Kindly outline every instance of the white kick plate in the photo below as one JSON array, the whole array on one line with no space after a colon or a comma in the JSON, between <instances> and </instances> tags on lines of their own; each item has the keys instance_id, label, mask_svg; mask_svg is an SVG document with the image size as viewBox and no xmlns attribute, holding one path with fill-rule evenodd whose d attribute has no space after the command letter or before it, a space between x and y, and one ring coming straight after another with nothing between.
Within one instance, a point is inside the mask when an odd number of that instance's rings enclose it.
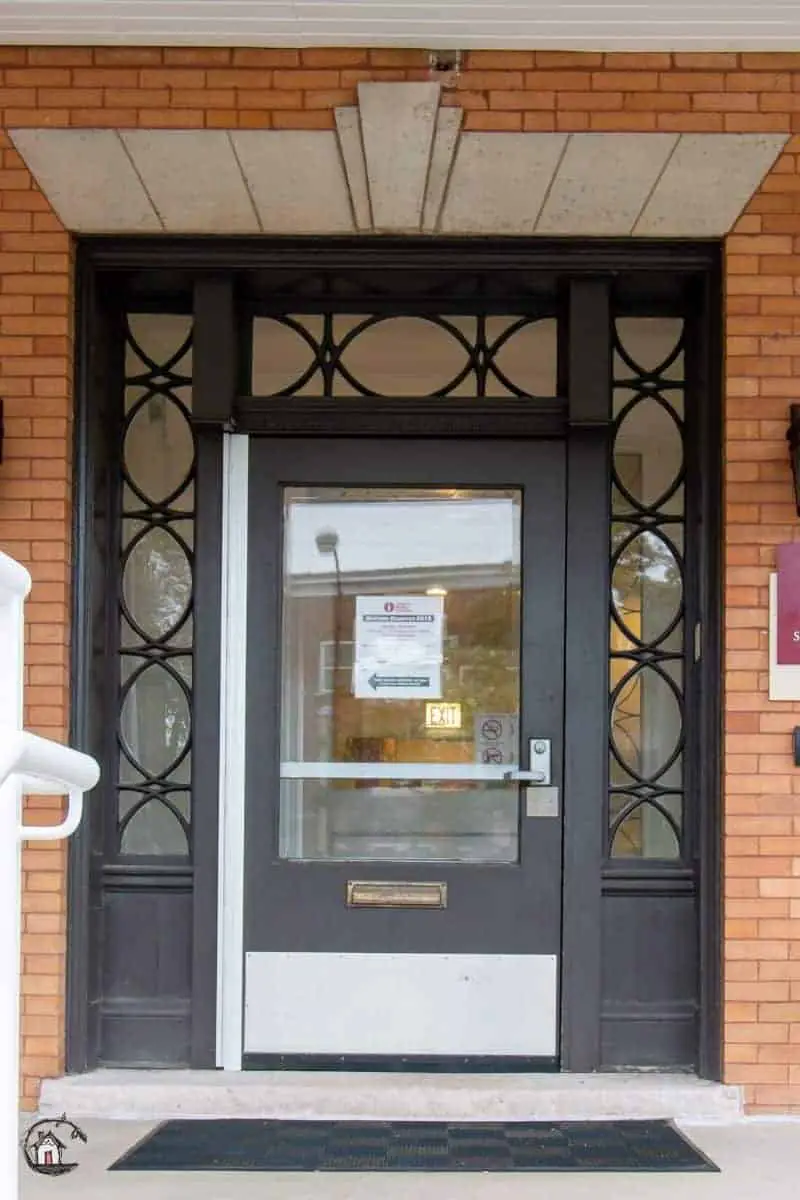
<instances>
[{"instance_id":1,"label":"white kick plate","mask_svg":"<svg viewBox=\"0 0 800 1200\"><path fill-rule=\"evenodd\" d=\"M418 955L249 952L246 956L244 1053L553 1057L557 1052L557 957L553 955Z\"/></svg>"}]
</instances>

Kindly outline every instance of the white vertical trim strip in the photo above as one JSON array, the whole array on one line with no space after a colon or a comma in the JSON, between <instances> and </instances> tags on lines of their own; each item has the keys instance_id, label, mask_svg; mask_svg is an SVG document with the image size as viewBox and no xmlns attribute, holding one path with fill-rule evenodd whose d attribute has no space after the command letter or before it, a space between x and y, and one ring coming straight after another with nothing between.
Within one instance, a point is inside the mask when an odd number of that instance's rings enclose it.
<instances>
[{"instance_id":1,"label":"white vertical trim strip","mask_svg":"<svg viewBox=\"0 0 800 1200\"><path fill-rule=\"evenodd\" d=\"M247 620L248 437L242 435L225 435L223 442L223 501L220 676L220 791L217 1002L217 1066L227 1070L241 1070L243 1026L243 944L246 675Z\"/></svg>"}]
</instances>

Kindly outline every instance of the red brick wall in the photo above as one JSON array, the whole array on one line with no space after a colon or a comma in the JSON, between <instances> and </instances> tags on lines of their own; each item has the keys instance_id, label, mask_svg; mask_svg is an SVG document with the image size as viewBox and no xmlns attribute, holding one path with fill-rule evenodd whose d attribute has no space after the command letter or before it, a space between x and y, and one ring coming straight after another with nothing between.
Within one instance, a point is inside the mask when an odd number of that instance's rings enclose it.
<instances>
[{"instance_id":1,"label":"red brick wall","mask_svg":"<svg viewBox=\"0 0 800 1200\"><path fill-rule=\"evenodd\" d=\"M745 1085L753 1109L800 1111L800 775L791 768L788 734L800 715L800 706L767 702L767 581L776 543L798 537L783 436L800 366L800 139L794 139L726 242L726 537L726 1079ZM32 568L35 589L29 606L27 720L31 728L62 738L67 727L68 590L70 481L71 279L69 240L8 141L4 140L0 174L0 391L7 403L6 459L0 466L0 544ZM0 127L333 128L333 107L354 103L357 81L429 78L426 57L417 51L37 48L0 47ZM800 133L800 54L617 54L485 51L468 54L460 79L444 100L465 107L467 130L579 130ZM24 1015L24 1095L32 1103L41 1078L60 1071L63 1061L63 986L65 906L65 850L57 846L25 850Z\"/></svg>"},{"instance_id":2,"label":"red brick wall","mask_svg":"<svg viewBox=\"0 0 800 1200\"><path fill-rule=\"evenodd\" d=\"M0 102L5 126L296 128L333 128L333 107L354 102L357 82L369 79L397 80L430 78L425 53L405 50L313 49L308 50L108 48L0 48ZM466 129L521 130L793 131L800 116L800 93L796 85L800 59L795 54L629 54L479 51L469 54L451 101L467 109Z\"/></svg>"},{"instance_id":3,"label":"red brick wall","mask_svg":"<svg viewBox=\"0 0 800 1200\"><path fill-rule=\"evenodd\" d=\"M0 478L0 547L28 565L34 585L27 607L25 720L29 728L60 741L66 739L68 715L68 656L71 440L71 242L4 135L0 176L0 393L4 401L5 433ZM62 1069L64 1040L65 847L59 843L43 843L23 849L23 1015L24 1098L34 1100L39 1079ZM61 803L38 798L29 802L26 821L52 823Z\"/></svg>"},{"instance_id":4,"label":"red brick wall","mask_svg":"<svg viewBox=\"0 0 800 1200\"><path fill-rule=\"evenodd\" d=\"M798 705L767 700L768 645L767 640L768 575L774 564L774 545L797 539L800 532L790 486L785 435L788 405L797 395L800 351L800 139L795 138L727 240L727 307L726 704L726 1056L728 1080L747 1084L751 1103L763 1111L800 1110L800 776L790 761L791 730L798 722Z\"/></svg>"}]
</instances>

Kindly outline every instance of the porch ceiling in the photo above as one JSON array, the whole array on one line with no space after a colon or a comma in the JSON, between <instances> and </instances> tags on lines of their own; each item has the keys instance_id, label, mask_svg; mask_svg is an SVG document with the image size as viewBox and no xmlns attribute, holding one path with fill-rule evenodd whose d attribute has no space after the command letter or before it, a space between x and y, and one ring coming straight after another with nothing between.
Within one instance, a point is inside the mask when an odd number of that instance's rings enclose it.
<instances>
[{"instance_id":1,"label":"porch ceiling","mask_svg":"<svg viewBox=\"0 0 800 1200\"><path fill-rule=\"evenodd\" d=\"M724 4L717 0L578 0L569 4L559 0L481 0L331 0L95 0L0 0L0 43L101 45L346 46L393 46L435 48L573 48L585 50L730 50L793 49L800 46L800 8L783 0L764 0L757 6L742 3Z\"/></svg>"},{"instance_id":2,"label":"porch ceiling","mask_svg":"<svg viewBox=\"0 0 800 1200\"><path fill-rule=\"evenodd\" d=\"M434 83L361 84L358 107L336 110L336 131L280 131L11 129L13 142L66 227L77 234L341 234L357 232L499 235L714 238L726 235L784 147L788 134L555 133L461 133L461 110L439 105L439 85Z\"/></svg>"}]
</instances>

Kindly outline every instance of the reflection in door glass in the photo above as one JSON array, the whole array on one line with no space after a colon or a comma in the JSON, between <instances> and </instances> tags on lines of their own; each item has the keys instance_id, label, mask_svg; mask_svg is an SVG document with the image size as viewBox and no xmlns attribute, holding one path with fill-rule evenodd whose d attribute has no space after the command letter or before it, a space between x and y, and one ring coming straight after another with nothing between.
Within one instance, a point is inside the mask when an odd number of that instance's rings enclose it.
<instances>
[{"instance_id":1,"label":"reflection in door glass","mask_svg":"<svg viewBox=\"0 0 800 1200\"><path fill-rule=\"evenodd\" d=\"M518 858L519 786L503 779L504 769L517 762L520 664L520 491L376 488L289 488L284 491L284 566L282 682L280 855L292 859L322 859L511 862Z\"/></svg>"}]
</instances>

